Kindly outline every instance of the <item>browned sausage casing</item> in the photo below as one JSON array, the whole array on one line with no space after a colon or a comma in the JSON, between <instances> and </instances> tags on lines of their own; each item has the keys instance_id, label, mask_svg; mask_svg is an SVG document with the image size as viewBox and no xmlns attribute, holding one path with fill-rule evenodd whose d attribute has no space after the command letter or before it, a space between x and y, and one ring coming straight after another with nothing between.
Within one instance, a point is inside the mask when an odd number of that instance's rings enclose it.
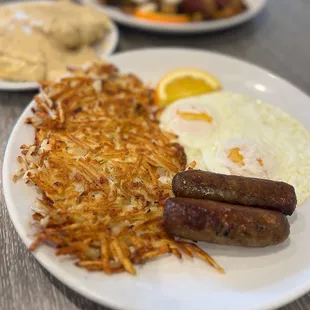
<instances>
[{"instance_id":1,"label":"browned sausage casing","mask_svg":"<svg viewBox=\"0 0 310 310\"><path fill-rule=\"evenodd\" d=\"M177 174L173 179L172 186L174 195L178 197L186 197L211 200L256 207L278 211L286 215L290 215L295 211L297 200L294 187L286 183L260 179L231 175L225 175L199 170L189 170Z\"/></svg>"},{"instance_id":2,"label":"browned sausage casing","mask_svg":"<svg viewBox=\"0 0 310 310\"><path fill-rule=\"evenodd\" d=\"M188 239L226 245L236 245L252 247L264 247L279 244L288 238L290 231L290 227L286 217L281 213L274 211L235 205L199 199L185 198L178 198L168 198L164 212L164 226L168 233Z\"/></svg>"}]
</instances>

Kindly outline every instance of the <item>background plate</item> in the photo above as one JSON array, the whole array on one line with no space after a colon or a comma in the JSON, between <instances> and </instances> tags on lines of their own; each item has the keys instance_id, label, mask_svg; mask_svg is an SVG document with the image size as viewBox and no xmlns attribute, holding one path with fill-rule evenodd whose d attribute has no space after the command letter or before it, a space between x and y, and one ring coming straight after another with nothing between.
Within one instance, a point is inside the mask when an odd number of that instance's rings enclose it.
<instances>
[{"instance_id":1,"label":"background plate","mask_svg":"<svg viewBox=\"0 0 310 310\"><path fill-rule=\"evenodd\" d=\"M111 30L108 36L103 41L98 43L99 44L103 42L104 42L104 44L103 53L101 48L101 53L97 56L101 57L99 58L111 55L113 53L117 46L119 41L119 32L117 27L114 22L110 19L109 24ZM39 86L37 82L14 82L3 80L0 79L0 91L2 90L17 91L21 91L37 89ZM13 2L0 4L0 11L2 6L13 6L17 4L24 3L26 3L23 1L19 1L17 2ZM37 1L27 1L27 3L32 2L39 2ZM40 3L44 2L48 2L46 1L40 1Z\"/></svg>"},{"instance_id":2,"label":"background plate","mask_svg":"<svg viewBox=\"0 0 310 310\"><path fill-rule=\"evenodd\" d=\"M58 279L79 293L101 304L121 309L152 310L184 310L219 309L241 310L268 309L279 307L307 292L310 288L310 254L309 247L310 225L306 222L310 217L310 202L308 201L290 218L291 228L291 236L286 242L280 245L263 249L254 249L201 244L203 248L225 268L227 275L222 275L199 260L192 261L188 259L180 261L173 257L166 257L137 268L138 275L135 277L125 274L106 276L102 273L90 273L74 266L69 258L55 256L53 249L43 246L33 253L39 262ZM207 70L220 80L225 90L234 91L264 100L280 107L291 114L310 129L310 98L289 83L267 71L250 64L223 55L195 50L167 49L144 49L112 56L110 60L124 72L132 72L139 76L146 82L150 82L154 85L167 71L177 68L194 67ZM16 124L9 141L4 160L3 178L4 192L8 210L13 223L19 235L27 246L31 244L33 231L29 223L31 219L30 206L35 202L36 192L35 187L29 187L21 181L15 184L11 181L17 167L16 158L20 151L20 144L33 142L34 136L32 128L24 124L25 117L31 114L29 105Z\"/></svg>"},{"instance_id":3,"label":"background plate","mask_svg":"<svg viewBox=\"0 0 310 310\"><path fill-rule=\"evenodd\" d=\"M248 6L248 10L243 13L238 15L231 18L212 21L206 21L194 23L182 24L172 24L153 22L140 20L122 12L118 9L110 6L104 6L100 4L100 0L81 0L82 2L92 4L98 7L103 9L110 17L121 24L150 31L158 32L179 34L186 33L192 33L211 32L221 30L235 26L245 22L253 18L266 6L267 0L245 0Z\"/></svg>"}]
</instances>

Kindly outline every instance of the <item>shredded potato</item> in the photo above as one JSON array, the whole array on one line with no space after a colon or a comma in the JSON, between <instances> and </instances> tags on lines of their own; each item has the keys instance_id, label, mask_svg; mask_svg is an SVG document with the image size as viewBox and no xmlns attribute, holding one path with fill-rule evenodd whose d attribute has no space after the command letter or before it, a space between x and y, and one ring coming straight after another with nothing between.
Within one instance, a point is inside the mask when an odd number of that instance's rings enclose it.
<instances>
[{"instance_id":1,"label":"shredded potato","mask_svg":"<svg viewBox=\"0 0 310 310\"><path fill-rule=\"evenodd\" d=\"M209 256L194 244L177 240L164 231L162 223L163 210L166 199L171 196L171 179L176 173L185 169L186 158L182 147L176 143L173 135L161 132L156 116L158 111L153 102L153 90L145 86L138 78L131 74L121 75L113 65L96 63L87 68L69 68L71 75L56 82L42 82L40 94L35 97L36 105L33 109L34 116L27 119L26 123L31 124L35 130L35 144L21 146L21 155L17 158L21 168L14 177L14 182L22 176L26 183L34 183L40 190L42 194L34 208L33 219L38 231L30 250L34 250L43 242L56 247L56 255L72 255L76 260L76 265L94 271L100 270L108 274L126 271L132 274L137 273L134 266L167 253L173 254L180 259L183 253L190 257L200 257L220 271L223 271ZM169 181L162 182L162 178Z\"/></svg>"}]
</instances>

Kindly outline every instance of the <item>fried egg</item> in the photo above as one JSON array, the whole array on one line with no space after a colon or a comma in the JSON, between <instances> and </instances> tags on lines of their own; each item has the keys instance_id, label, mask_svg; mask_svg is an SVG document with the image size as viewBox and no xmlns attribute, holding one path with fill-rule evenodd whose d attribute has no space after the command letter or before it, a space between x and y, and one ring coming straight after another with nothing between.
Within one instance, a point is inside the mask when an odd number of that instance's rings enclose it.
<instances>
[{"instance_id":1,"label":"fried egg","mask_svg":"<svg viewBox=\"0 0 310 310\"><path fill-rule=\"evenodd\" d=\"M299 204L303 203L310 195L310 133L296 120L288 114L275 106L237 94L225 92L211 94L188 98L176 101L167 107L161 117L161 128L177 135L179 143L184 146L188 162L195 160L197 164L197 168L219 173L261 178L286 182L294 186Z\"/></svg>"},{"instance_id":2,"label":"fried egg","mask_svg":"<svg viewBox=\"0 0 310 310\"><path fill-rule=\"evenodd\" d=\"M177 135L181 144L186 147L200 148L208 143L208 137L212 135L216 130L218 126L224 122L225 115L219 110L213 95L192 97L179 100L168 106L164 111L161 117L161 127L162 129ZM229 97L222 99L229 101Z\"/></svg>"}]
</instances>

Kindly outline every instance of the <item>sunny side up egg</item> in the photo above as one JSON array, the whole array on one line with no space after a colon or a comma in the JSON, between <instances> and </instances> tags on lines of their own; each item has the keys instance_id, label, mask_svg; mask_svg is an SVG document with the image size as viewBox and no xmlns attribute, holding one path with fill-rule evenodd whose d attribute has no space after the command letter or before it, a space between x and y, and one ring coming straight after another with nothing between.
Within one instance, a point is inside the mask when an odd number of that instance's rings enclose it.
<instances>
[{"instance_id":1,"label":"sunny side up egg","mask_svg":"<svg viewBox=\"0 0 310 310\"><path fill-rule=\"evenodd\" d=\"M219 173L262 178L285 182L294 185L298 200L298 204L302 204L310 195L310 134L300 123L285 112L272 105L248 98L242 95L225 92L211 94L188 98L176 101L167 107L162 114L160 120L162 129L177 135L179 143L184 146L188 162L197 161L197 168Z\"/></svg>"}]
</instances>

